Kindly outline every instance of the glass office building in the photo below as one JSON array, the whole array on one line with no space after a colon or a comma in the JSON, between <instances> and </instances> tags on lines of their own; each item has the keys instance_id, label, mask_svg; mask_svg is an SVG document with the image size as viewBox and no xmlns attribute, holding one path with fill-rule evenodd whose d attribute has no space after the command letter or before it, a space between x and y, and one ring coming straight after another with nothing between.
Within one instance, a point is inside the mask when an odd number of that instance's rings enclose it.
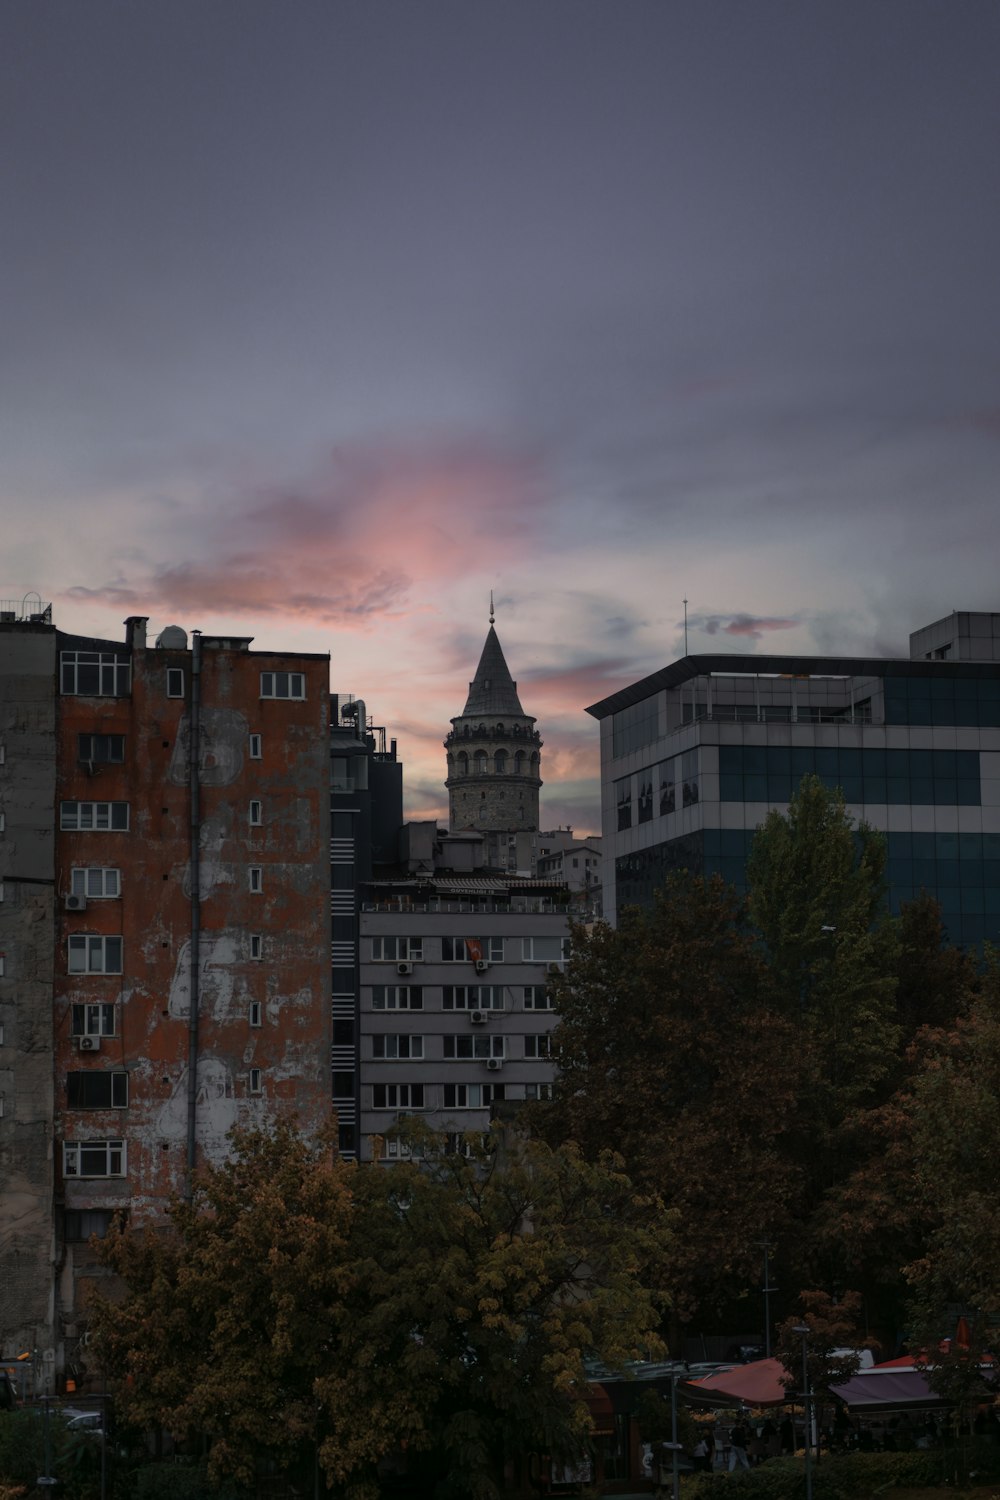
<instances>
[{"instance_id":1,"label":"glass office building","mask_svg":"<svg viewBox=\"0 0 1000 1500\"><path fill-rule=\"evenodd\" d=\"M850 814L886 833L892 908L926 889L940 901L950 940L968 945L1000 940L1000 615L961 613L913 633L910 660L739 655L688 656L590 707L601 723L605 909L611 919L627 904L644 904L671 871L684 868L722 875L737 886L744 885L746 856L755 831L772 808L784 809L803 776L812 773L843 791Z\"/></svg>"}]
</instances>

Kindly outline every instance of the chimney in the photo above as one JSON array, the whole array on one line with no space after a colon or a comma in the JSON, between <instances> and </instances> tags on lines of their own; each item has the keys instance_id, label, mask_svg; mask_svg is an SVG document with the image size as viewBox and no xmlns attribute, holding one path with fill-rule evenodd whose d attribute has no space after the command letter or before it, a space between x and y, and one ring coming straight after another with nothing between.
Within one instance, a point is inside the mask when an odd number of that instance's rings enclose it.
<instances>
[{"instance_id":1,"label":"chimney","mask_svg":"<svg viewBox=\"0 0 1000 1500\"><path fill-rule=\"evenodd\" d=\"M147 636L146 628L149 617L135 616L130 616L124 622L126 630L126 645L129 650L145 649Z\"/></svg>"}]
</instances>

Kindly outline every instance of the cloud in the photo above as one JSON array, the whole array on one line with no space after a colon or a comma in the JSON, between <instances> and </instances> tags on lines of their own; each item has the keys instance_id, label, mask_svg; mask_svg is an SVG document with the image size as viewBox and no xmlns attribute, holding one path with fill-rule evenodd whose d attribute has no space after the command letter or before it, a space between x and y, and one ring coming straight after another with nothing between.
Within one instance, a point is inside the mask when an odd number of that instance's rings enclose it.
<instances>
[{"instance_id":1,"label":"cloud","mask_svg":"<svg viewBox=\"0 0 1000 1500\"><path fill-rule=\"evenodd\" d=\"M801 623L798 619L775 617L760 617L747 614L729 615L705 615L689 616L688 629L697 629L714 636L719 633L756 640L762 638L764 633L798 628ZM677 628L684 628L682 620Z\"/></svg>"}]
</instances>

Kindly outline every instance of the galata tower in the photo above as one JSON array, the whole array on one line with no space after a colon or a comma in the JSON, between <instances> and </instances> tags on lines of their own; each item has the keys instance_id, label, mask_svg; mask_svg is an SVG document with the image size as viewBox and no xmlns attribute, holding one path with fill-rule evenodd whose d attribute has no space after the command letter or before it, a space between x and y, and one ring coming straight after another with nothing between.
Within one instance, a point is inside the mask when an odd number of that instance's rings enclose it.
<instances>
[{"instance_id":1,"label":"galata tower","mask_svg":"<svg viewBox=\"0 0 1000 1500\"><path fill-rule=\"evenodd\" d=\"M452 729L444 742L447 753L450 831L455 832L471 829L487 833L512 833L537 831L539 824L540 752L542 742L533 717L524 713L494 626L492 596L488 633L463 712L451 720Z\"/></svg>"}]
</instances>

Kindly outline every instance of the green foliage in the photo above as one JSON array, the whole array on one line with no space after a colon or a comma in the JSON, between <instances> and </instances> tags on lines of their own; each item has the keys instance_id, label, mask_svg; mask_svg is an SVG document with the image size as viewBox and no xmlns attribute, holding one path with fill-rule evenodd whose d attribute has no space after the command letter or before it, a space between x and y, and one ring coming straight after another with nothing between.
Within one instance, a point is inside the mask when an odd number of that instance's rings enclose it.
<instances>
[{"instance_id":1,"label":"green foliage","mask_svg":"<svg viewBox=\"0 0 1000 1500\"><path fill-rule=\"evenodd\" d=\"M813 1491L815 1500L870 1500L899 1487L923 1488L953 1484L959 1474L964 1480L972 1471L979 1482L1000 1478L1000 1451L982 1444L970 1446L958 1469L956 1454L941 1450L825 1456L821 1465L813 1467ZM801 1500L804 1492L804 1468L802 1459L774 1459L749 1471L692 1476L683 1483L684 1500Z\"/></svg>"},{"instance_id":2,"label":"green foliage","mask_svg":"<svg viewBox=\"0 0 1000 1500\"><path fill-rule=\"evenodd\" d=\"M206 1496L218 1497L218 1500L235 1500L239 1493L238 1489L229 1484L217 1485L211 1483L204 1463L185 1460L170 1459L141 1465L131 1472L128 1485L130 1500L205 1500Z\"/></svg>"},{"instance_id":3,"label":"green foliage","mask_svg":"<svg viewBox=\"0 0 1000 1500\"><path fill-rule=\"evenodd\" d=\"M35 1479L43 1473L44 1455L42 1416L32 1411L0 1411L0 1479L10 1484L34 1484Z\"/></svg>"},{"instance_id":4,"label":"green foliage","mask_svg":"<svg viewBox=\"0 0 1000 1500\"><path fill-rule=\"evenodd\" d=\"M356 1496L374 1493L376 1463L401 1445L449 1477L457 1495L495 1496L504 1457L524 1451L580 1451L588 1427L583 1356L594 1353L612 1367L656 1349L662 1302L642 1281L656 1286L669 1236L656 1201L638 1197L614 1160L586 1163L575 1153L496 1134L453 1156L429 1133L410 1132L422 1163L357 1169L332 1157L328 1143L313 1150L285 1123L271 1133L236 1134L232 1161L204 1173L191 1204L173 1204L170 1233L118 1230L102 1243L104 1259L127 1283L125 1301L97 1303L92 1313L91 1348L117 1383L122 1416L134 1425L162 1425L179 1437L208 1442L208 1476L249 1485L262 1465L274 1466L310 1485L316 1451L327 1481Z\"/></svg>"},{"instance_id":5,"label":"green foliage","mask_svg":"<svg viewBox=\"0 0 1000 1500\"><path fill-rule=\"evenodd\" d=\"M810 1329L805 1338L806 1366L810 1390L821 1395L829 1393L830 1387L845 1382L856 1373L860 1365L860 1351L869 1342L859 1333L858 1324L863 1299L855 1292L847 1291L836 1301L822 1290L800 1294L801 1314L787 1319L779 1328L776 1354L787 1372L783 1382L790 1393L802 1390L802 1335L795 1331L797 1325Z\"/></svg>"}]
</instances>

